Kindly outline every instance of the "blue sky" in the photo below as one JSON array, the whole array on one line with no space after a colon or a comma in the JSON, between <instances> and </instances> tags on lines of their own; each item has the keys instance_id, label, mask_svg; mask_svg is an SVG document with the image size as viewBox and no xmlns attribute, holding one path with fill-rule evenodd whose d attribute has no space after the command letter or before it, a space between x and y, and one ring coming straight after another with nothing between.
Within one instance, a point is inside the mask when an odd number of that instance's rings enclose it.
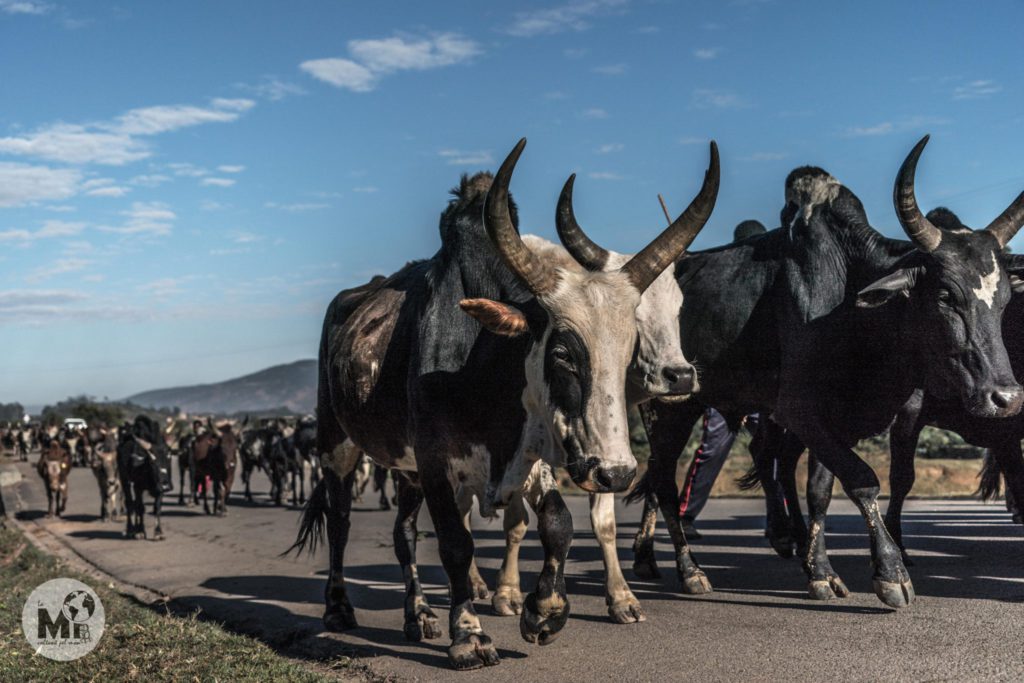
<instances>
[{"instance_id":1,"label":"blue sky","mask_svg":"<svg viewBox=\"0 0 1024 683\"><path fill-rule=\"evenodd\" d=\"M1024 11L1020 2L959 3L581 0L549 3L156 2L126 3L0 0L0 400L40 404L81 392L114 398L155 387L223 379L279 362L315 356L323 309L336 292L437 250L437 216L460 173L493 168L521 135L530 139L513 184L525 230L552 237L555 200L566 175L577 171L576 206L580 221L597 241L621 251L634 251L663 227L657 192L678 212L697 189L707 161L706 141L714 137L721 147L723 176L718 208L695 247L725 243L737 221L751 217L776 225L785 175L798 164L821 164L860 196L877 228L898 235L890 200L892 179L903 156L923 132L934 135L918 173L921 205L949 204L969 225L984 226L1024 188L1024 100L1019 33Z\"/></svg>"}]
</instances>

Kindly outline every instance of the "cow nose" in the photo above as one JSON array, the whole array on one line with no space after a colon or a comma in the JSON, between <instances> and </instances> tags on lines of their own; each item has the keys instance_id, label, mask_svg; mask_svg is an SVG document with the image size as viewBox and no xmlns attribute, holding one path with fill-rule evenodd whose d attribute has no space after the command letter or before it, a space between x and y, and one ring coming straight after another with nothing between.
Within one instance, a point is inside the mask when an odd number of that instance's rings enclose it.
<instances>
[{"instance_id":1,"label":"cow nose","mask_svg":"<svg viewBox=\"0 0 1024 683\"><path fill-rule=\"evenodd\" d=\"M635 476L636 471L635 467L620 465L622 466L602 466L595 468L593 475L593 480L600 488L602 492L610 492L612 493L624 491L632 482Z\"/></svg>"},{"instance_id":2,"label":"cow nose","mask_svg":"<svg viewBox=\"0 0 1024 683\"><path fill-rule=\"evenodd\" d=\"M1021 408L1024 403L1024 391L1020 386L1009 388L1003 388L992 391L989 398L991 402L997 409L1000 415L1005 417L1015 415L1020 412Z\"/></svg>"},{"instance_id":3,"label":"cow nose","mask_svg":"<svg viewBox=\"0 0 1024 683\"><path fill-rule=\"evenodd\" d=\"M689 393L692 387L695 374L692 366L688 365L680 365L678 366L667 366L662 369L662 376L668 383L671 389Z\"/></svg>"}]
</instances>

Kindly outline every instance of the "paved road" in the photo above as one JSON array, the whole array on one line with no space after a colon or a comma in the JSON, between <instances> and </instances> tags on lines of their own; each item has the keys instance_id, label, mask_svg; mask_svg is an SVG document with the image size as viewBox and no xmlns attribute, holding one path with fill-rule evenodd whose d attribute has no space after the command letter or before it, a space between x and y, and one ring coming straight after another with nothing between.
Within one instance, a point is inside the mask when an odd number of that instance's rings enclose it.
<instances>
[{"instance_id":1,"label":"paved road","mask_svg":"<svg viewBox=\"0 0 1024 683\"><path fill-rule=\"evenodd\" d=\"M649 617L646 623L622 626L608 622L603 599L600 554L588 527L585 498L571 498L570 507L578 528L567 573L573 614L558 641L544 648L526 644L518 634L518 619L493 617L488 603L480 603L479 612L503 659L499 667L461 674L448 670L444 640L409 645L401 635L403 589L391 546L392 514L374 510L370 498L356 508L347 560L350 591L362 628L343 635L319 634L326 558L279 558L293 537L299 512L267 506L265 480L257 474L258 505L235 500L227 518L218 519L172 504L165 509L165 542L123 540L121 524L98 522L98 491L89 471L72 471L70 505L63 521L41 518L46 503L39 478L22 464L27 479L14 489L5 490L9 512L20 506L24 517L56 534L99 567L122 580L157 590L277 645L310 641L322 652L358 650L374 673L403 680L513 681L542 680L822 680L1021 680L1024 676L1024 550L1022 532L999 506L964 502L911 501L906 514L908 542L918 562L911 568L918 599L912 607L896 612L884 608L872 593L863 524L846 501L836 501L829 535L834 566L855 594L846 600L820 603L806 599L799 564L774 557L760 536L763 520L758 500L711 501L700 524L706 538L694 547L716 590L706 597L679 596L673 572L654 582L633 581L627 559L626 572ZM447 624L445 580L433 537L421 542L420 571L443 624ZM501 555L501 523L477 522L475 531L482 574L492 585ZM640 511L624 507L619 528L620 557L626 560ZM524 587L536 577L542 552L532 532L523 548ZM667 535L659 532L657 549L662 568L669 569L671 557Z\"/></svg>"}]
</instances>

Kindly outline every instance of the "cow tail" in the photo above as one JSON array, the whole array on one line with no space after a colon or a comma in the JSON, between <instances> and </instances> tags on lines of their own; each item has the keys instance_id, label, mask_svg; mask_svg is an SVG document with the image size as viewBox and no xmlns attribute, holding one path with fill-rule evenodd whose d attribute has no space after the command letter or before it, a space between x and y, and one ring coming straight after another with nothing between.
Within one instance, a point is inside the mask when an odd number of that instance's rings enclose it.
<instances>
[{"instance_id":1,"label":"cow tail","mask_svg":"<svg viewBox=\"0 0 1024 683\"><path fill-rule=\"evenodd\" d=\"M654 491L654 483L651 474L653 462L653 455L648 461L648 467L640 479L626 496L625 501L626 504L632 504L646 500L649 495L653 495Z\"/></svg>"},{"instance_id":2,"label":"cow tail","mask_svg":"<svg viewBox=\"0 0 1024 683\"><path fill-rule=\"evenodd\" d=\"M741 490L746 491L756 490L761 487L761 482L756 464L753 462L747 472L741 477L737 478L737 484Z\"/></svg>"},{"instance_id":3,"label":"cow tail","mask_svg":"<svg viewBox=\"0 0 1024 683\"><path fill-rule=\"evenodd\" d=\"M990 451L986 449L983 459L983 465L979 476L980 480L977 492L981 499L986 501L995 499L1001 493L1001 470L996 460L992 455Z\"/></svg>"},{"instance_id":4,"label":"cow tail","mask_svg":"<svg viewBox=\"0 0 1024 683\"><path fill-rule=\"evenodd\" d=\"M313 489L309 498L306 503L301 516L298 533L295 542L280 555L287 555L294 551L300 555L304 550L310 555L315 554L318 546L324 542L326 521L329 505L326 478L321 478Z\"/></svg>"}]
</instances>

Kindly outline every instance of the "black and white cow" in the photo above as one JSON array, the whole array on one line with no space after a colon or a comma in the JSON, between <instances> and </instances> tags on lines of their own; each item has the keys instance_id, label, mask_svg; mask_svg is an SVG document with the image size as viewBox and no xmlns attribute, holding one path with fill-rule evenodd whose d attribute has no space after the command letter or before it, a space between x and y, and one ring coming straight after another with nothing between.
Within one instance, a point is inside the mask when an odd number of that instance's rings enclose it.
<instances>
[{"instance_id":1,"label":"black and white cow","mask_svg":"<svg viewBox=\"0 0 1024 683\"><path fill-rule=\"evenodd\" d=\"M321 345L318 405L318 447L325 469L323 496L313 492L296 547L315 539L325 513L331 553L325 624L334 630L356 626L341 573L350 520L352 474L360 449L388 468L414 471L421 488L408 487L398 503L412 535L396 536L396 555L405 570L414 566L415 513L425 498L435 527L451 593L449 658L456 669L498 664L498 654L475 614L470 577L474 546L459 509L455 489L471 489L478 500L487 501L519 448L553 457L550 465L564 465L576 483L590 492L619 492L631 483L637 466L628 443L626 376L636 341L635 311L645 289L683 252L710 215L718 188L718 151L712 144L712 159L702 190L692 204L663 234L618 270L591 272L547 245L521 239L507 186L526 140L518 144L492 180L487 173L464 179L441 219L442 247L432 259L412 263L390 277L338 295L327 311ZM563 575L573 521L557 490L530 488L546 558L535 592L525 598L520 631L529 642L549 643L565 625L569 609ZM408 571L406 635L440 636L437 620L424 599L418 578Z\"/></svg>"},{"instance_id":2,"label":"black and white cow","mask_svg":"<svg viewBox=\"0 0 1024 683\"><path fill-rule=\"evenodd\" d=\"M810 166L794 170L787 179L782 228L738 244L685 256L676 268L686 300L681 319L683 350L701 371L702 400L727 414L768 413L809 447L814 458L808 490L810 525L805 563L811 597L822 599L849 593L828 562L823 528L834 472L866 520L871 541L875 594L888 605L899 608L913 601L913 588L899 551L878 510L878 477L851 448L859 439L883 431L918 386L938 398L958 402L968 414L986 418L1009 417L1019 413L1024 393L1013 376L999 325L1011 291L1010 277L999 254L1024 222L1024 194L984 230L942 230L920 213L914 195L914 172L927 138L917 144L900 169L893 193L897 215L911 242L888 240L871 228L858 198L825 171ZM637 492L656 494L676 549L677 568L684 582L700 570L690 553L679 524L675 465L700 406L649 403L642 406L653 452L650 467Z\"/></svg>"}]
</instances>

